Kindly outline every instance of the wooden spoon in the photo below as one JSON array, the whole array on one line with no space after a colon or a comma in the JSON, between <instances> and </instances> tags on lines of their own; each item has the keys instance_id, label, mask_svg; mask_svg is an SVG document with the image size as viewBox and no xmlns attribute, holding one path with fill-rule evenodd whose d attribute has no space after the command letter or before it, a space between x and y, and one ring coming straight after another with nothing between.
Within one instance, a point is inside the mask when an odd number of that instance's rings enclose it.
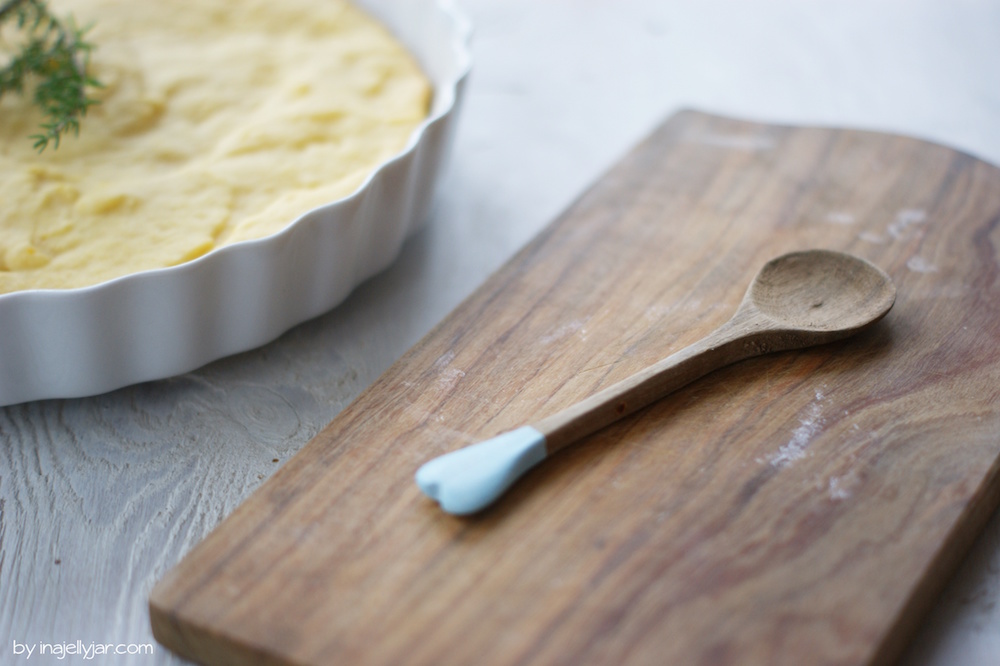
<instances>
[{"instance_id":1,"label":"wooden spoon","mask_svg":"<svg viewBox=\"0 0 1000 666\"><path fill-rule=\"evenodd\" d=\"M785 254L766 263L755 277L733 317L704 338L588 398L538 422L427 461L416 473L416 482L423 492L437 501L446 512L462 515L477 512L493 502L523 473L554 452L602 428L720 367L765 353L806 347L845 338L875 323L889 311L895 300L895 287L887 274L867 261L847 254L820 249Z\"/></svg>"}]
</instances>

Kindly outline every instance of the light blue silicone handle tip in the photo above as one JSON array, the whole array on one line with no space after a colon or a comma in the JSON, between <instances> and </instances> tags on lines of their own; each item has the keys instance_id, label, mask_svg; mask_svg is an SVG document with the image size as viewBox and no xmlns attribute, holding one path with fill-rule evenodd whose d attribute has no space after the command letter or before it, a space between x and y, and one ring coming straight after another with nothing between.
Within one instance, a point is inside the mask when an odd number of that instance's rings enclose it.
<instances>
[{"instance_id":1,"label":"light blue silicone handle tip","mask_svg":"<svg viewBox=\"0 0 1000 666\"><path fill-rule=\"evenodd\" d=\"M416 474L416 483L425 494L438 502L444 511L457 515L467 515L481 510L493 502L525 472L546 457L545 438L543 434L531 426L525 426L493 438L455 451L431 460L419 468Z\"/></svg>"}]
</instances>

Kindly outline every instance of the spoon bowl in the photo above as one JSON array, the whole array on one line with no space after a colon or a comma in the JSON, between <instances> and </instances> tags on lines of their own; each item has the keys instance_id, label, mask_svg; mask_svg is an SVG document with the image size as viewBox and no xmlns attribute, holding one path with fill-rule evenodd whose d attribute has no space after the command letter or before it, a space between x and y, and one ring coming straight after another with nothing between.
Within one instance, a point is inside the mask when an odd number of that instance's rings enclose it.
<instances>
[{"instance_id":1,"label":"spoon bowl","mask_svg":"<svg viewBox=\"0 0 1000 666\"><path fill-rule=\"evenodd\" d=\"M895 289L889 276L871 263L852 255L826 250L810 250L783 255L766 263L754 279L747 293L747 299L757 311L779 326L807 331L852 333L875 322L887 313L894 303Z\"/></svg>"}]
</instances>

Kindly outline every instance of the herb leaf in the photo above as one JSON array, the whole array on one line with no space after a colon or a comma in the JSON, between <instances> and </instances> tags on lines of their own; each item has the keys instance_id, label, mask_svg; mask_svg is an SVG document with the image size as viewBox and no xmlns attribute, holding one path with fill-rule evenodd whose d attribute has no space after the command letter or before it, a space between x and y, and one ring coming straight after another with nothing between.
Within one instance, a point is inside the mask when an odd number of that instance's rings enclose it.
<instances>
[{"instance_id":1,"label":"herb leaf","mask_svg":"<svg viewBox=\"0 0 1000 666\"><path fill-rule=\"evenodd\" d=\"M28 78L35 78L32 100L43 112L42 132L31 136L35 148L41 153L51 142L57 150L62 135L67 132L79 133L80 119L86 115L87 109L100 102L88 94L90 89L101 87L101 83L87 73L90 53L94 47L83 38L89 28L78 28L70 17L63 22L51 14L43 0L9 0L0 5L0 27L13 20L19 32L25 33L25 41L20 50L0 71L0 98L7 93L23 94Z\"/></svg>"}]
</instances>

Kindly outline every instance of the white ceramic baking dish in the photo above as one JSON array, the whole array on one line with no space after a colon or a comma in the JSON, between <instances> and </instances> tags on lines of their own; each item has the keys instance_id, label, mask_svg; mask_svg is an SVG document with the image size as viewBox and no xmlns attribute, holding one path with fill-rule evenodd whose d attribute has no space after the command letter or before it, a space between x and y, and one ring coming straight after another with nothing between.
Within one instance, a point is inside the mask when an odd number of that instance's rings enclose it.
<instances>
[{"instance_id":1,"label":"white ceramic baking dish","mask_svg":"<svg viewBox=\"0 0 1000 666\"><path fill-rule=\"evenodd\" d=\"M132 274L90 287L64 290L29 290L0 295L0 406L40 399L93 395L134 383L177 375L222 357L262 345L293 326L331 309L362 281L390 265L407 237L426 217L435 183L453 132L457 110L471 62L469 51L470 26L464 16L447 0L358 0L358 4L390 28L416 57L435 88L430 115L413 134L403 152L378 167L352 195L306 212L278 234L221 247L184 265Z\"/></svg>"}]
</instances>

